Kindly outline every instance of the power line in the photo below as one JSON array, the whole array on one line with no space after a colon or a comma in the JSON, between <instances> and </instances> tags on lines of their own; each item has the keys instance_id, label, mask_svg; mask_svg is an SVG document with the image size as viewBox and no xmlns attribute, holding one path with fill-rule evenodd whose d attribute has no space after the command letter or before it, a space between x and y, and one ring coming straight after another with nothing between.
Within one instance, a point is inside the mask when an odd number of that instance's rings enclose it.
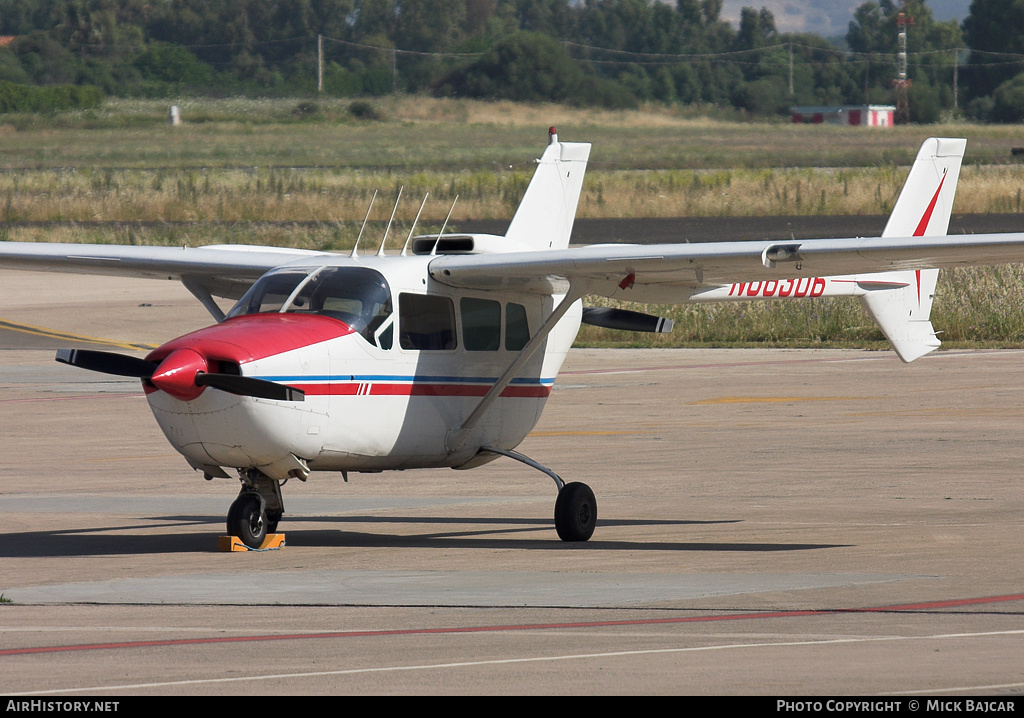
<instances>
[{"instance_id":1,"label":"power line","mask_svg":"<svg viewBox=\"0 0 1024 718\"><path fill-rule=\"evenodd\" d=\"M658 65L680 63L689 60L707 59L728 62L730 58L745 55L766 53L776 50L798 49L843 58L852 63L867 61L883 61L891 58L894 52L869 51L857 51L792 42L780 43L753 48L714 52L670 53L641 52L602 47L569 41L562 41L565 47L634 58L654 58L650 60L635 59L630 61L634 64ZM361 43L323 35L314 37L300 36L270 40L249 40L221 43L173 44L188 49L205 49L247 47L306 42L314 45L318 38L347 46L386 53L417 56L466 58L483 56L486 52L450 52L420 51ZM1016 60L1006 60L1002 64L1013 64L1018 61L1024 61L1024 53L997 52L965 47L907 52L907 58L952 53L1011 58ZM114 49L121 48L135 49L147 43L85 42L77 46ZM592 62L614 63L612 60L588 60ZM802 57L803 64L814 61ZM748 64L751 62L736 60L737 64ZM919 63L915 63L919 66L936 66ZM1000 63L983 63L987 65L995 65Z\"/></svg>"},{"instance_id":2,"label":"power line","mask_svg":"<svg viewBox=\"0 0 1024 718\"><path fill-rule=\"evenodd\" d=\"M349 46L378 51L406 55L440 57L471 57L480 56L485 54L481 52L465 53L441 52L432 52L408 50L394 47L385 47L353 42L327 36L322 36L324 40L329 40L333 42Z\"/></svg>"}]
</instances>

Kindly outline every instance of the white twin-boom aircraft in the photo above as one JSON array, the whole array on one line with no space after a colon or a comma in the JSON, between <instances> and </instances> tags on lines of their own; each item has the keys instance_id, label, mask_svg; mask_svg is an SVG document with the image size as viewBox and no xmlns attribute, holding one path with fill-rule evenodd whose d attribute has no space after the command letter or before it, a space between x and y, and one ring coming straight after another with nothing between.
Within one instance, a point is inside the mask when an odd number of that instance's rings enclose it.
<instances>
[{"instance_id":1,"label":"white twin-boom aircraft","mask_svg":"<svg viewBox=\"0 0 1024 718\"><path fill-rule=\"evenodd\" d=\"M874 238L717 242L696 244L568 246L591 145L559 141L553 127L534 175L505 235L447 234L411 237L399 254L360 255L240 245L187 248L0 242L0 267L180 280L214 316L216 324L170 341L143 358L85 349L60 349L57 361L98 372L140 378L151 408L168 441L205 478L239 476L242 490L227 513L227 532L258 548L284 515L281 485L291 478L307 479L311 472L372 472L432 467L473 468L505 455L548 474L558 487L553 523L562 541L589 540L597 522L596 498L586 483L565 483L556 473L514 450L536 425L581 322L627 330L668 331L672 322L627 310L582 308L588 294L635 302L672 303L858 296L903 361L909 362L939 347L929 316L939 268L1004 263L1024 260L1024 234L946 236L966 139L926 139L882 235ZM225 316L213 297L238 300Z\"/></svg>"}]
</instances>

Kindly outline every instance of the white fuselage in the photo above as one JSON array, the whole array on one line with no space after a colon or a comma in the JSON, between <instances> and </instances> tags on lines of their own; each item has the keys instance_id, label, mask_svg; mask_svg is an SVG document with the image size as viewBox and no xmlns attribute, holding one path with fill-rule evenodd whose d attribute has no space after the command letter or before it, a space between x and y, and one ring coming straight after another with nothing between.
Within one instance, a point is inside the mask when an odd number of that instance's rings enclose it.
<instances>
[{"instance_id":1,"label":"white fuselage","mask_svg":"<svg viewBox=\"0 0 1024 718\"><path fill-rule=\"evenodd\" d=\"M195 468L220 476L225 468L256 468L274 479L305 474L307 470L358 471L465 465L485 446L509 450L518 445L535 426L580 323L580 307L573 307L462 442L449 449L449 430L461 424L520 352L522 329L512 325L525 314L530 334L534 334L560 297L507 292L458 290L435 283L427 274L428 256L348 258L339 262L375 269L387 279L395 307L373 336L366 336L333 319L294 312L238 316L168 343L163 349L187 347L205 355L212 361L231 361L240 367L241 374L301 388L307 394L301 403L243 397L208 388L187 401L148 386L149 403L168 440ZM426 295L438 306L452 308L452 334L415 315L415 302ZM426 321L432 331L445 337L441 347L415 348L420 340L411 335L417 321Z\"/></svg>"}]
</instances>

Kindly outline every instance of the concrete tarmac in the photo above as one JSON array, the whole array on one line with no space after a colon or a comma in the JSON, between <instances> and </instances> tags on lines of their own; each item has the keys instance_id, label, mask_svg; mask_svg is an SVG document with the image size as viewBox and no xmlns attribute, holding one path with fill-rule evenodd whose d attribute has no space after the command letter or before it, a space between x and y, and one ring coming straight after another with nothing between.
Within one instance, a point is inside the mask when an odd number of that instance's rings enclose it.
<instances>
[{"instance_id":1,"label":"concrete tarmac","mask_svg":"<svg viewBox=\"0 0 1024 718\"><path fill-rule=\"evenodd\" d=\"M198 302L174 282L0 272L0 516L0 696L409 694L671 694L825 696L1003 696L1024 694L1024 468L1022 351L940 352L903 366L892 352L790 350L576 350L571 353L539 425L519 449L569 480L587 481L598 496L600 523L591 542L571 545L558 541L551 520L556 487L547 476L506 459L466 473L446 470L314 476L284 487L286 547L275 552L219 553L216 545L238 482L202 479L165 443L136 382L92 374L53 362L53 347L70 345L55 333L75 334L94 346L156 344L210 322Z\"/></svg>"}]
</instances>

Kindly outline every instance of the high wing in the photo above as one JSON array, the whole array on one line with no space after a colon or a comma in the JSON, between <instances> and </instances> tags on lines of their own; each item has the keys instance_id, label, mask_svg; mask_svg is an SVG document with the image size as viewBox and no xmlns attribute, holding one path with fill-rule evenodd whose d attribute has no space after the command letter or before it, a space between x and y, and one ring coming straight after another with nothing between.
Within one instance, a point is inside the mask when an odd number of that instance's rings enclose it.
<instances>
[{"instance_id":1,"label":"high wing","mask_svg":"<svg viewBox=\"0 0 1024 718\"><path fill-rule=\"evenodd\" d=\"M317 251L246 245L210 245L196 248L184 247L149 247L113 245L21 242L5 242L0 245L0 264L6 268L136 277L177 279L194 277L208 284L221 286L226 289L236 282L248 286L270 269L292 261L325 254ZM213 292L218 296L232 296L227 293Z\"/></svg>"},{"instance_id":2,"label":"high wing","mask_svg":"<svg viewBox=\"0 0 1024 718\"><path fill-rule=\"evenodd\" d=\"M1024 260L1024 233L958 236L945 236L966 141L958 138L929 138L923 143L885 230L880 237L864 238L726 242L659 245L602 245L485 255L444 256L431 261L430 270L433 279L452 286L479 289L508 288L537 293L565 293L571 285L574 294L593 294L636 302L677 303L696 300L710 288L727 284L849 275L857 280L878 288L880 277L864 277L881 273L1015 262Z\"/></svg>"},{"instance_id":3,"label":"high wing","mask_svg":"<svg viewBox=\"0 0 1024 718\"><path fill-rule=\"evenodd\" d=\"M219 320L223 318L223 313L213 300L212 296L239 299L257 279L271 269L292 262L326 254L317 251L245 245L211 245L197 248L20 242L2 242L0 246L0 267L4 268L179 280Z\"/></svg>"},{"instance_id":4,"label":"high wing","mask_svg":"<svg viewBox=\"0 0 1024 718\"><path fill-rule=\"evenodd\" d=\"M685 302L696 289L706 285L907 270L1024 262L1024 233L995 234L922 237L823 239L787 241L754 241L659 245L598 245L543 252L529 252L493 255L442 256L430 263L430 274L435 280L455 287L483 289L510 288L536 293L564 293L570 284L583 286L585 293L633 301L669 303Z\"/></svg>"}]
</instances>

